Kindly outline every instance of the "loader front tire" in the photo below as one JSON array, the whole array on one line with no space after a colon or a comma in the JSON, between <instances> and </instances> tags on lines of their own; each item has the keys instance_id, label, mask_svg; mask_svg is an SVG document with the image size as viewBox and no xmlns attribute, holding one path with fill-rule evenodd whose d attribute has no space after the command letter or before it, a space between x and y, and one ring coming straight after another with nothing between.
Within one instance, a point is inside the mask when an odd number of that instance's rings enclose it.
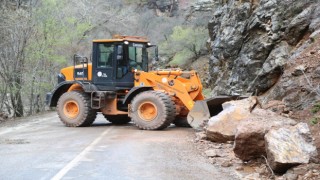
<instances>
[{"instance_id":1,"label":"loader front tire","mask_svg":"<svg viewBox=\"0 0 320 180\"><path fill-rule=\"evenodd\" d=\"M104 115L104 116L107 120L113 124L121 125L122 124L126 124L130 122L131 120L131 119L127 114L125 115Z\"/></svg>"},{"instance_id":2,"label":"loader front tire","mask_svg":"<svg viewBox=\"0 0 320 180\"><path fill-rule=\"evenodd\" d=\"M160 130L168 127L173 121L176 113L176 109L174 103L168 95L162 92L156 91L146 91L137 95L133 100L131 106L131 112L132 120L136 126L141 129L148 130Z\"/></svg>"},{"instance_id":3,"label":"loader front tire","mask_svg":"<svg viewBox=\"0 0 320 180\"><path fill-rule=\"evenodd\" d=\"M91 108L90 103L90 99L88 95L82 92L76 91L70 91L72 92L67 92L62 95L59 99L57 105L57 111L60 119L66 126L71 127L82 127L89 126L93 123L96 118L97 112Z\"/></svg>"}]
</instances>

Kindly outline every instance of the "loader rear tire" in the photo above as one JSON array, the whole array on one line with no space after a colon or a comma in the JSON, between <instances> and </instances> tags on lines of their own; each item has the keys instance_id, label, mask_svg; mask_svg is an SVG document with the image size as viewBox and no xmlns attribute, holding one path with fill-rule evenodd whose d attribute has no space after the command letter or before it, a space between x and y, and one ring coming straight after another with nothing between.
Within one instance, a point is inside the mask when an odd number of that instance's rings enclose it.
<instances>
[{"instance_id":1,"label":"loader rear tire","mask_svg":"<svg viewBox=\"0 0 320 180\"><path fill-rule=\"evenodd\" d=\"M90 103L90 99L88 95L82 92L76 91L70 91L72 92L67 92L62 95L59 99L57 105L57 111L60 119L66 126L71 127L82 127L89 126L93 123L96 118L97 112L91 108Z\"/></svg>"},{"instance_id":2,"label":"loader rear tire","mask_svg":"<svg viewBox=\"0 0 320 180\"><path fill-rule=\"evenodd\" d=\"M187 117L179 117L177 116L173 122L173 125L174 123L176 127L186 127L190 128L191 127L187 120Z\"/></svg>"},{"instance_id":3,"label":"loader rear tire","mask_svg":"<svg viewBox=\"0 0 320 180\"><path fill-rule=\"evenodd\" d=\"M167 94L157 91L146 91L139 94L133 99L131 107L132 113L131 112L132 120L135 125L141 129L148 130L159 130L167 128L173 121L176 114L176 110L174 102L171 99Z\"/></svg>"},{"instance_id":4,"label":"loader rear tire","mask_svg":"<svg viewBox=\"0 0 320 180\"><path fill-rule=\"evenodd\" d=\"M131 120L130 116L129 118L128 115L104 115L104 116L107 120L113 124L118 124L118 125L122 124L126 124L130 122Z\"/></svg>"}]
</instances>

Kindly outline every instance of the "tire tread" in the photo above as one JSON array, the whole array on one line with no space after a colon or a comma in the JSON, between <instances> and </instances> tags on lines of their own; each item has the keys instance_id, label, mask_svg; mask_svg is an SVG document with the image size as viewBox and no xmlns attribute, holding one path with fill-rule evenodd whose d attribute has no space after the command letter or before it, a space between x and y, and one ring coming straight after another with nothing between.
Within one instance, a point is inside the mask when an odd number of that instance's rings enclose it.
<instances>
[{"instance_id":1,"label":"tire tread","mask_svg":"<svg viewBox=\"0 0 320 180\"><path fill-rule=\"evenodd\" d=\"M97 112L91 108L90 102L90 98L89 97L86 93L78 91L73 91L63 94L59 99L57 105L58 115L60 119L66 126L71 127L85 127L89 126L95 121L97 114ZM62 112L59 111L60 106L63 106L63 101L65 97L66 96L72 96L80 98L82 103L84 104L84 112L82 117L75 123L70 123L64 120L64 118Z\"/></svg>"},{"instance_id":2,"label":"tire tread","mask_svg":"<svg viewBox=\"0 0 320 180\"><path fill-rule=\"evenodd\" d=\"M139 122L139 121L133 118L134 119L132 119L135 125L141 129L148 130L161 130L167 128L173 121L175 117L176 109L174 102L172 101L170 96L162 92L158 91L146 91L140 94L139 94L133 99L132 104L134 107L134 104L142 98L149 97L155 97L164 108L164 114L161 118L158 123L153 125L154 126L146 126L140 123Z\"/></svg>"}]
</instances>

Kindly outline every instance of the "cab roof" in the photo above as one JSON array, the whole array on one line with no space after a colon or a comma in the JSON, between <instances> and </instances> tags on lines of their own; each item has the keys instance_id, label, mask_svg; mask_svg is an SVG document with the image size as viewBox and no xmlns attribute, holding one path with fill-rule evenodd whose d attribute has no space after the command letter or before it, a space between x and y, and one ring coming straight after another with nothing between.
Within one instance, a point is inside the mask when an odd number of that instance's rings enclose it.
<instances>
[{"instance_id":1,"label":"cab roof","mask_svg":"<svg viewBox=\"0 0 320 180\"><path fill-rule=\"evenodd\" d=\"M124 41L137 42L148 43L149 41L146 37L138 36L133 36L117 35L113 35L112 39L101 39L93 40L93 42L120 42Z\"/></svg>"}]
</instances>

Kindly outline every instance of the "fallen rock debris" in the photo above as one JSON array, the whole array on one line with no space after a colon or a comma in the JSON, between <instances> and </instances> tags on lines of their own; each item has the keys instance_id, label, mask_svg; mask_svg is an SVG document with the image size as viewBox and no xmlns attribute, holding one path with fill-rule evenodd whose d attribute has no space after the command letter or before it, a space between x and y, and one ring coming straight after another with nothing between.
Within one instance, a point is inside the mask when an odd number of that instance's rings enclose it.
<instances>
[{"instance_id":1,"label":"fallen rock debris","mask_svg":"<svg viewBox=\"0 0 320 180\"><path fill-rule=\"evenodd\" d=\"M286 108L280 101L275 101L268 104L271 106L263 106L267 109L263 109L255 96L250 98L237 101L231 101L223 104L223 111L209 120L207 126L204 131L196 133L195 143L197 144L197 148L202 151L204 156L208 157L209 161L213 164L227 168L233 168L240 174L242 179L320 179L320 165L317 156L317 151L315 146L309 129L307 123L298 123L292 119L282 116Z\"/></svg>"}]
</instances>

